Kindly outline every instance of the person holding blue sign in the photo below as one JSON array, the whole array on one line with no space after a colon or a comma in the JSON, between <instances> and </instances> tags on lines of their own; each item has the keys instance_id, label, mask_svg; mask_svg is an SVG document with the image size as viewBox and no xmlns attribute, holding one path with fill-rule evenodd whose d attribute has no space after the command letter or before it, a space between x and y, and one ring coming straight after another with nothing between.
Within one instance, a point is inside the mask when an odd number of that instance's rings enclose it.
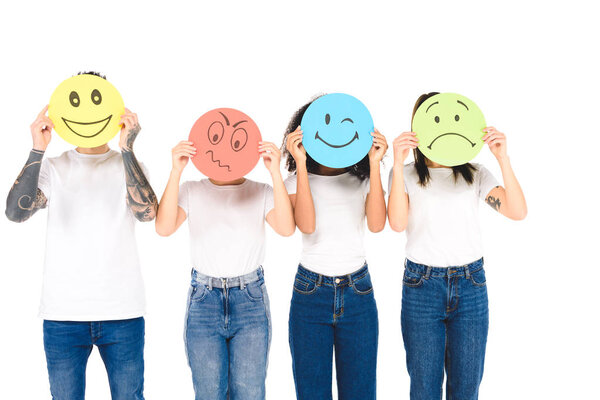
<instances>
[{"instance_id":1,"label":"person holding blue sign","mask_svg":"<svg viewBox=\"0 0 600 400\"><path fill-rule=\"evenodd\" d=\"M527 213L525 198L511 166L507 152L506 135L486 125L483 115L475 103L461 95L434 92L420 96L413 110L412 132L405 132L394 140L394 165L390 175L388 214L391 229L400 232L407 230L406 256L403 280L401 321L410 385L410 399L441 399L445 368L447 399L476 400L483 374L489 320L488 301L482 243L478 214L479 201L483 200L496 211L513 220L524 219ZM500 165L504 186L500 186L496 179L484 166L469 162L486 143ZM415 163L403 164L410 150L414 151Z\"/></svg>"},{"instance_id":2,"label":"person holding blue sign","mask_svg":"<svg viewBox=\"0 0 600 400\"><path fill-rule=\"evenodd\" d=\"M296 225L303 234L303 246L300 264L294 281L289 321L289 337L297 399L332 399L332 356L335 347L337 381L339 400L367 400L376 398L376 374L378 331L378 315L363 245L365 218L370 232L382 231L386 221L386 205L380 175L380 163L388 147L384 136L374 129L371 117L365 106L354 97L343 94L331 94L322 96L300 108L290 121L284 139L287 157L287 170L293 174L285 182L293 206Z\"/></svg>"}]
</instances>

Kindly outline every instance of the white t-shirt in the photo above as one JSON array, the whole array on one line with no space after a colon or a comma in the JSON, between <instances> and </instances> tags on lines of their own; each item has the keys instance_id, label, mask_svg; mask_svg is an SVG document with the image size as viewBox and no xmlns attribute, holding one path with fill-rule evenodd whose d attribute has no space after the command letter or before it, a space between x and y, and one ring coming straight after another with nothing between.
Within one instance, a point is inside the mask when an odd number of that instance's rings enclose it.
<instances>
[{"instance_id":1,"label":"white t-shirt","mask_svg":"<svg viewBox=\"0 0 600 400\"><path fill-rule=\"evenodd\" d=\"M366 260L363 239L364 235L366 199L370 188L368 178L362 181L347 172L333 177L308 173L309 183L315 209L315 231L311 234L303 234L303 245L300 263L306 268L314 272L328 276L339 276L351 273L363 266ZM297 187L297 175L291 175L285 181L285 185L289 194L295 194Z\"/></svg>"},{"instance_id":2,"label":"white t-shirt","mask_svg":"<svg viewBox=\"0 0 600 400\"><path fill-rule=\"evenodd\" d=\"M272 186L246 179L243 183L236 185L216 185L206 178L200 181L187 181L180 186L178 204L186 213L189 227L192 265L198 272L213 277L229 278L248 274L263 264L265 252L265 216L274 208L273 191Z\"/></svg>"},{"instance_id":3,"label":"white t-shirt","mask_svg":"<svg viewBox=\"0 0 600 400\"><path fill-rule=\"evenodd\" d=\"M405 189L409 197L408 223L406 230L407 241L406 246L406 257L416 263L437 267L461 266L477 260L483 256L483 247L478 217L479 199L484 200L491 190L500 184L484 166L473 164L476 168L473 184L469 185L461 176L455 181L451 168L429 168L431 180L425 188L418 183L418 175L413 163L404 166ZM391 190L393 171L390 171L389 188Z\"/></svg>"},{"instance_id":4,"label":"white t-shirt","mask_svg":"<svg viewBox=\"0 0 600 400\"><path fill-rule=\"evenodd\" d=\"M145 309L145 297L135 238L135 218L127 203L125 174L121 153L111 150L99 155L85 155L71 149L58 157L43 159L38 185L48 200L48 212L46 250L40 316L46 320L77 321L94 321L127 319L143 316Z\"/></svg>"}]
</instances>

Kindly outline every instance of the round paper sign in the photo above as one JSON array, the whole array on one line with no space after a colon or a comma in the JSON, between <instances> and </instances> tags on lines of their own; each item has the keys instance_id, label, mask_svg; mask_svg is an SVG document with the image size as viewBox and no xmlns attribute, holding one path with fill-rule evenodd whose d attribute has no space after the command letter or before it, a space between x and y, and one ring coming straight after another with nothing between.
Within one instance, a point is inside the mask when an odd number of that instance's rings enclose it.
<instances>
[{"instance_id":1,"label":"round paper sign","mask_svg":"<svg viewBox=\"0 0 600 400\"><path fill-rule=\"evenodd\" d=\"M303 139L302 143L308 154L317 162L322 165L333 168L343 168L356 164L366 156L372 146L373 138L371 134L374 130L373 120L367 108L361 101L354 97L343 93L335 93L322 96L313 101L304 113L301 123L301 128L303 132Z\"/></svg>"},{"instance_id":2,"label":"round paper sign","mask_svg":"<svg viewBox=\"0 0 600 400\"><path fill-rule=\"evenodd\" d=\"M255 167L259 159L258 144L262 140L258 126L251 118L242 112L231 108L219 108L206 113L199 118L193 126L188 139L192 142L198 151L191 161L205 175L215 180L230 181L243 177Z\"/></svg>"},{"instance_id":3,"label":"round paper sign","mask_svg":"<svg viewBox=\"0 0 600 400\"><path fill-rule=\"evenodd\" d=\"M124 104L121 95L113 85L103 78L89 74L82 74L70 78L62 82L54 91L50 99L48 114L54 125L54 129L65 141L79 147L90 148L100 146L109 142L121 129L119 122L121 116L124 112Z\"/></svg>"},{"instance_id":4,"label":"round paper sign","mask_svg":"<svg viewBox=\"0 0 600 400\"><path fill-rule=\"evenodd\" d=\"M483 128L487 127L482 112L474 102L467 98L458 94L450 93L441 93L428 98L417 110L413 119L412 128L419 141L419 148L424 155L431 160L442 165L450 167L464 164L470 161L479 153L484 143L482 139L484 135Z\"/></svg>"}]
</instances>

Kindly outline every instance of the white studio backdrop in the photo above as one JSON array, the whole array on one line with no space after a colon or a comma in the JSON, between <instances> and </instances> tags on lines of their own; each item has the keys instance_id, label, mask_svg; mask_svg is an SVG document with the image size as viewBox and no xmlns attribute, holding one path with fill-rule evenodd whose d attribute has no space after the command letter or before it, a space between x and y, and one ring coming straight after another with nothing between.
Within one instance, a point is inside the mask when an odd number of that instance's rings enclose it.
<instances>
[{"instance_id":1,"label":"white studio backdrop","mask_svg":"<svg viewBox=\"0 0 600 400\"><path fill-rule=\"evenodd\" d=\"M40 2L5 2L0 17L0 112L2 127L0 198L5 199L32 146L28 127L60 81L81 70L100 70L121 91L127 107L138 113L142 129L135 145L136 155L150 169L150 182L161 196L170 170L170 149L180 140L186 139L193 122L207 110L218 107L236 107L251 116L261 128L264 139L280 144L285 127L294 111L318 92L345 92L360 98L371 110L376 126L390 141L409 128L413 103L422 92L455 91L476 101L490 124L507 134L509 154L528 201L529 215L524 222L507 221L482 204L481 217L485 239L491 322L481 399L594 399L600 353L597 325L599 267L596 157L600 141L596 118L600 114L597 45L599 30L592 2L435 2L206 2ZM0 291L0 399L50 399L42 338L42 322L37 316L44 252L46 211L41 211L23 225L0 218L2 241ZM146 399L184 399L193 397L191 378L184 352L182 333L190 266L187 223L173 237L161 238L154 232L154 223L138 224L138 240L147 291ZM400 296L405 237L386 228L383 233L366 235L368 257L380 318L378 393L380 399L408 399L409 385L400 330ZM287 331L292 282L302 246L299 232L289 239L276 236L269 228L265 271L272 307L273 335L267 384L268 399L294 399L294 391ZM110 399L106 373L96 350L87 365L87 399ZM499 168L486 147L474 161L484 164L500 179ZM55 156L72 147L54 134L46 156ZM248 178L267 182L269 176L261 162ZM183 179L201 179L201 174L189 163ZM383 179L385 186L393 157L388 153Z\"/></svg>"}]
</instances>

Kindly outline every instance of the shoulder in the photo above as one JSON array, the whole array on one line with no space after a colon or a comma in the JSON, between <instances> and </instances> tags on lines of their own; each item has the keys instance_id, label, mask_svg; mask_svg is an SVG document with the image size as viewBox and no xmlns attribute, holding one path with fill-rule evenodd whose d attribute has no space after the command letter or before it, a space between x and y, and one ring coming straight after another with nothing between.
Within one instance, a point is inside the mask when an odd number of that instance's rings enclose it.
<instances>
[{"instance_id":1,"label":"shoulder","mask_svg":"<svg viewBox=\"0 0 600 400\"><path fill-rule=\"evenodd\" d=\"M297 179L297 177L295 173L291 174L285 179L284 183L295 183Z\"/></svg>"},{"instance_id":2,"label":"shoulder","mask_svg":"<svg viewBox=\"0 0 600 400\"><path fill-rule=\"evenodd\" d=\"M195 191L202 190L202 189L206 184L208 180L207 179L203 179L201 180L191 181L187 181L183 182L180 186L180 189L184 189L190 191Z\"/></svg>"},{"instance_id":3,"label":"shoulder","mask_svg":"<svg viewBox=\"0 0 600 400\"><path fill-rule=\"evenodd\" d=\"M248 179L247 180L247 187L252 190L254 191L263 192L268 192L272 191L272 189L271 185L267 184L268 183L259 182Z\"/></svg>"}]
</instances>

